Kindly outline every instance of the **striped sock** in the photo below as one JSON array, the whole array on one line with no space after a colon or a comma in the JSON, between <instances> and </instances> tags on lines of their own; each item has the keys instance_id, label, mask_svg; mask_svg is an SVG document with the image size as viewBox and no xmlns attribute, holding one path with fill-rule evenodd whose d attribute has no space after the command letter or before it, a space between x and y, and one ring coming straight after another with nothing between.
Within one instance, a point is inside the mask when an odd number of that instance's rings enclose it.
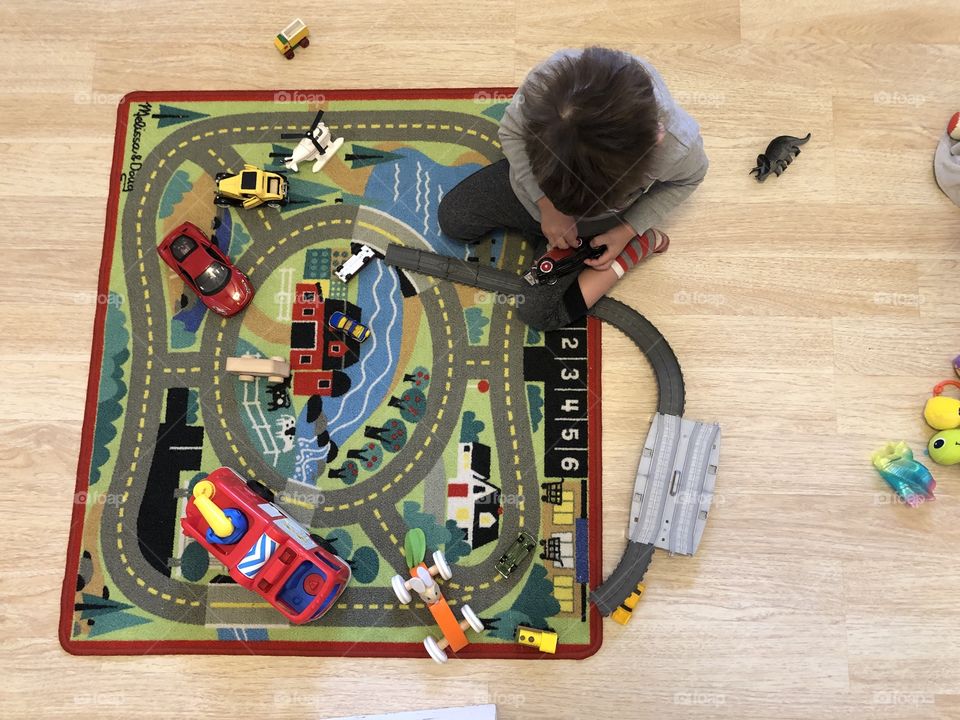
<instances>
[{"instance_id":1,"label":"striped sock","mask_svg":"<svg viewBox=\"0 0 960 720\"><path fill-rule=\"evenodd\" d=\"M611 267L620 279L629 270L651 254L665 252L669 245L669 238L664 232L651 228L641 235L635 237L627 244L622 252L614 261Z\"/></svg>"}]
</instances>

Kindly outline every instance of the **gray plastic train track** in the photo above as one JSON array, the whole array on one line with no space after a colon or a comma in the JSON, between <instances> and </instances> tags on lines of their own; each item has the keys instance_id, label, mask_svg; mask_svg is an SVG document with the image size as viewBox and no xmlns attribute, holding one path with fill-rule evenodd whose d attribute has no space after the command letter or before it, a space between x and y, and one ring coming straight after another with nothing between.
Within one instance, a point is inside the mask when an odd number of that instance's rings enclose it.
<instances>
[{"instance_id":1,"label":"gray plastic train track","mask_svg":"<svg viewBox=\"0 0 960 720\"><path fill-rule=\"evenodd\" d=\"M721 434L719 425L699 422L675 415L658 413L651 424L638 467L628 526L628 546L616 570L590 596L602 614L610 614L634 592L647 569L655 547L679 554L692 555L699 544L708 516L717 474ZM624 603L624 611L630 613L633 609Z\"/></svg>"},{"instance_id":2,"label":"gray plastic train track","mask_svg":"<svg viewBox=\"0 0 960 720\"><path fill-rule=\"evenodd\" d=\"M657 381L658 389L657 412L673 415L683 415L685 393L681 369L675 354L661 333L640 313L619 301L604 296L591 308L590 313L621 331L636 344L648 359ZM385 263L396 267L494 292L515 295L523 293L529 286L520 276L485 265L393 244L386 248Z\"/></svg>"},{"instance_id":3,"label":"gray plastic train track","mask_svg":"<svg viewBox=\"0 0 960 720\"><path fill-rule=\"evenodd\" d=\"M681 416L684 410L685 390L681 368L674 352L659 330L640 313L619 301L604 296L589 310L590 314L615 327L633 341L648 360L657 382L658 390L657 412L662 414ZM520 276L488 266L390 243L386 250L384 262L395 267L479 288L487 291L515 295L522 294L529 286ZM628 540L626 549L615 571L591 593L591 599L602 614L608 615L628 597L642 580L654 552L654 545Z\"/></svg>"},{"instance_id":4,"label":"gray plastic train track","mask_svg":"<svg viewBox=\"0 0 960 720\"><path fill-rule=\"evenodd\" d=\"M672 553L693 556L701 539L712 500L718 467L721 432L719 425L658 413L651 424L638 467L628 530L628 539L641 543L651 543Z\"/></svg>"}]
</instances>

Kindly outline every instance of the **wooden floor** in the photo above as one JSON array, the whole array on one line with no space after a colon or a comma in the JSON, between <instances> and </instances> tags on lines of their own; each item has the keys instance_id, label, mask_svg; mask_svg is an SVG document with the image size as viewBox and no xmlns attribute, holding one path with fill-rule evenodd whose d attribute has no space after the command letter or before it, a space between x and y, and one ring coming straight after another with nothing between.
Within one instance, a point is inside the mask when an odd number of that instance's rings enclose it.
<instances>
[{"instance_id":1,"label":"wooden floor","mask_svg":"<svg viewBox=\"0 0 960 720\"><path fill-rule=\"evenodd\" d=\"M933 383L950 376L950 359L960 351L960 211L938 191L930 169L934 148L950 114L960 108L960 7L955 0L732 0L497 2L212 3L38 2L0 7L0 241L6 273L0 288L3 375L0 381L0 504L6 536L0 561L0 717L9 718L310 717L495 701L503 718L960 718L960 467L935 468L939 500L916 511L894 504L868 458L886 439L906 439L919 454L929 436L919 413ZM607 623L601 652L583 662L452 662L236 657L76 658L62 652L55 634L86 382L116 102L126 91L158 89L405 87L517 84L532 65L560 46L612 45L648 56L701 125L712 164L706 182L666 228L674 240L669 253L630 275L614 293L647 314L665 333L685 367L689 417L721 421L725 440L715 508L696 558L657 556L648 575L648 593L629 627ZM604 566L608 574L621 552L635 465L654 403L650 372L633 347L611 329L604 338ZM784 176L759 185L746 174L770 137L809 132L813 138ZM279 58L270 42L276 31L297 14L311 24L315 42L290 63Z\"/></svg>"}]
</instances>

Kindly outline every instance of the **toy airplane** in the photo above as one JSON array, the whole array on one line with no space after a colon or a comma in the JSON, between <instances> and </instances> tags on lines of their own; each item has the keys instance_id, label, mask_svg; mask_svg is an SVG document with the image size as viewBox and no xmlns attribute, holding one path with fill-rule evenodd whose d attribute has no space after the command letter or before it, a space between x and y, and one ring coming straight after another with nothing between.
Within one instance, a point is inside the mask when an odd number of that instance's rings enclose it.
<instances>
[{"instance_id":1,"label":"toy airplane","mask_svg":"<svg viewBox=\"0 0 960 720\"><path fill-rule=\"evenodd\" d=\"M411 590L415 592L430 610L444 637L439 640L430 636L423 641L429 655L438 663L445 663L448 658L446 651L448 647L455 653L470 643L465 632L471 628L478 633L484 631L484 625L468 605L462 607L463 620L458 622L452 610L442 594L434 578L438 576L448 580L452 577L452 572L441 550L433 553L434 566L428 567L423 561L426 551L426 537L421 529L415 528L407 532L404 545L411 578L405 581L399 574L392 578L392 586L401 603L406 604L412 600Z\"/></svg>"},{"instance_id":2,"label":"toy airplane","mask_svg":"<svg viewBox=\"0 0 960 720\"><path fill-rule=\"evenodd\" d=\"M284 158L284 165L294 172L298 172L298 164L314 160L312 171L315 173L320 171L325 165L337 152L344 142L343 137L333 140L330 131L322 121L323 111L320 109L310 127L293 151L292 155Z\"/></svg>"}]
</instances>

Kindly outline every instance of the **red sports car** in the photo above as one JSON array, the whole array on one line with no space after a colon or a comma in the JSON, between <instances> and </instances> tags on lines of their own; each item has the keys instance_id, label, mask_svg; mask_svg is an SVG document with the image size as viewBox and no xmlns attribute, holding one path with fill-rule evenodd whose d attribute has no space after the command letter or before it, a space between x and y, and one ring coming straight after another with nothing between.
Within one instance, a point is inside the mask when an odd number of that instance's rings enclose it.
<instances>
[{"instance_id":1,"label":"red sports car","mask_svg":"<svg viewBox=\"0 0 960 720\"><path fill-rule=\"evenodd\" d=\"M227 256L194 224L185 222L167 235L157 248L158 254L190 286L205 305L216 313L225 316L235 315L249 303L255 293L247 276L235 267Z\"/></svg>"}]
</instances>

